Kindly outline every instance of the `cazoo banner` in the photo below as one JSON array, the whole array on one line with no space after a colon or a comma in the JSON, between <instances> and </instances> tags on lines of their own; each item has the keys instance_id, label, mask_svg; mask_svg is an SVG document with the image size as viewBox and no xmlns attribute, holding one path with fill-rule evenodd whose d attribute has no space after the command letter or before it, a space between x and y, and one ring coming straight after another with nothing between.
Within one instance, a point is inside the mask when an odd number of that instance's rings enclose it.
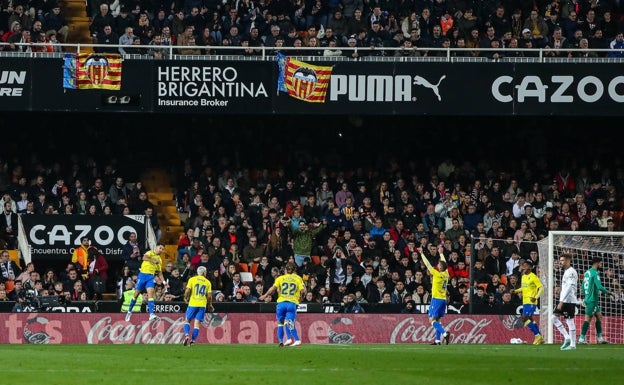
<instances>
[{"instance_id":1,"label":"cazoo banner","mask_svg":"<svg viewBox=\"0 0 624 385\"><path fill-rule=\"evenodd\" d=\"M21 215L24 233L31 248L32 261L69 261L75 248L80 246L80 238L88 235L92 245L97 247L101 251L108 261L120 261L122 246L126 243L130 232L135 232L139 240L146 240L146 217L142 215L136 215L120 216L116 215L104 216L62 215L35 215Z\"/></svg>"},{"instance_id":2,"label":"cazoo banner","mask_svg":"<svg viewBox=\"0 0 624 385\"><path fill-rule=\"evenodd\" d=\"M121 85L118 91L94 89L68 91L63 88L62 58L44 58L36 57L4 59L0 71L0 110L17 111L63 111L86 112L97 111L214 114L292 115L297 114L354 115L439 116L509 116L513 115L552 116L618 116L624 113L624 77L621 73L621 63L598 62L590 63L563 62L525 63L507 61L497 62L483 62L411 61L407 58L383 58L379 61L328 60L322 57L299 61L289 82L294 87L293 92L278 92L284 80L275 57L269 57L264 60L245 61L223 60L208 57L204 60L154 60L124 59ZM324 95L312 102L305 95ZM318 68L332 68L323 72Z\"/></svg>"}]
</instances>

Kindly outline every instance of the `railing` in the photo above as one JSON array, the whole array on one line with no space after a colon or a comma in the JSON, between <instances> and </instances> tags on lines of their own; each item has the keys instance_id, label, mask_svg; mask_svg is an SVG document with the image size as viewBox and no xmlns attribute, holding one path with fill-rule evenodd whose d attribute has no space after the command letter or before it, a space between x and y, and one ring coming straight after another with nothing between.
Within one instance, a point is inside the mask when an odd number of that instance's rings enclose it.
<instances>
[{"instance_id":1,"label":"railing","mask_svg":"<svg viewBox=\"0 0 624 385\"><path fill-rule=\"evenodd\" d=\"M517 62L530 63L563 62L624 63L624 50L565 48L567 49L525 48L424 48L415 47L408 50L398 47L265 47L219 46L135 45L79 44L57 43L55 47L61 47L63 52L42 52L38 50L50 45L46 43L16 43L12 44L0 42L0 58L5 57L61 57L68 52L76 53L97 51L109 53L120 53L119 48L130 51L143 50L145 53L128 53L121 55L125 58L134 59L156 60L160 58L153 55L153 51L160 51L162 59L191 60L234 60L257 61L274 60L278 51L284 54L308 61L370 61L409 62ZM196 55L179 54L179 49L197 49L208 53ZM348 51L365 52L365 55L356 59L343 55ZM497 52L501 57L496 59L488 56L488 52ZM342 51L342 55L326 55L326 51L335 52ZM585 57L586 53L596 53L599 57ZM6 46L14 46L16 50L7 51ZM616 53L617 57L608 57L609 53ZM251 51L241 55L243 50ZM312 54L306 55L307 50Z\"/></svg>"}]
</instances>

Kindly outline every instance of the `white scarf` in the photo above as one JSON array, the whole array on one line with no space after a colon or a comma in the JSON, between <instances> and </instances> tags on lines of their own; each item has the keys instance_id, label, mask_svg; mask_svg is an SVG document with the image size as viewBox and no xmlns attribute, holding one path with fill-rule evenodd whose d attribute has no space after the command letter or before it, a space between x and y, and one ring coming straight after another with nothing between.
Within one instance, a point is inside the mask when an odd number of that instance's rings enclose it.
<instances>
[{"instance_id":1,"label":"white scarf","mask_svg":"<svg viewBox=\"0 0 624 385\"><path fill-rule=\"evenodd\" d=\"M9 277L12 273L14 276L14 270L13 272L11 261L9 260L10 261L0 263L0 267L2 272L2 276L7 279L9 279Z\"/></svg>"}]
</instances>

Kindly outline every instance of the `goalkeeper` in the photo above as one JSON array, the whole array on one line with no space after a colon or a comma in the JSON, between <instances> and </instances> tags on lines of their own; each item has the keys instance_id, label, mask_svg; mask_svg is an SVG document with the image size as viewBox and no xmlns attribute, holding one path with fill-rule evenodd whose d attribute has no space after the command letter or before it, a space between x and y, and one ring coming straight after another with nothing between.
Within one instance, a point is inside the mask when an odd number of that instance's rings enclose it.
<instances>
[{"instance_id":1,"label":"goalkeeper","mask_svg":"<svg viewBox=\"0 0 624 385\"><path fill-rule=\"evenodd\" d=\"M595 328L599 345L608 343L602 336L602 313L599 304L600 291L610 296L610 291L603 287L600 280L599 271L602 265L602 258L595 255L592 259L592 266L584 274L582 285L583 297L583 301L585 305L585 319L583 323L579 339L578 344L587 344L586 338L586 334L589 328L592 318L595 317Z\"/></svg>"}]
</instances>

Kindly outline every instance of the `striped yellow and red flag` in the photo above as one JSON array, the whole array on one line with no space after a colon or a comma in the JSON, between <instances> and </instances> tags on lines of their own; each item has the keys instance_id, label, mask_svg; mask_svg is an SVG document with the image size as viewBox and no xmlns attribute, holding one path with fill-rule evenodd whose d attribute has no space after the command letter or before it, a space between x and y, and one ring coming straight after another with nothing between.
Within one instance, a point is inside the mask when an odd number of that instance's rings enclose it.
<instances>
[{"instance_id":1,"label":"striped yellow and red flag","mask_svg":"<svg viewBox=\"0 0 624 385\"><path fill-rule=\"evenodd\" d=\"M103 54L81 53L77 55L76 66L76 88L81 89L97 89L120 90L121 86L122 72L122 62L121 55L117 54Z\"/></svg>"},{"instance_id":2,"label":"striped yellow and red flag","mask_svg":"<svg viewBox=\"0 0 624 385\"><path fill-rule=\"evenodd\" d=\"M291 58L287 58L286 61L284 79L288 94L293 97L307 102L318 103L324 103L332 70L332 66L321 66L313 65Z\"/></svg>"}]
</instances>

